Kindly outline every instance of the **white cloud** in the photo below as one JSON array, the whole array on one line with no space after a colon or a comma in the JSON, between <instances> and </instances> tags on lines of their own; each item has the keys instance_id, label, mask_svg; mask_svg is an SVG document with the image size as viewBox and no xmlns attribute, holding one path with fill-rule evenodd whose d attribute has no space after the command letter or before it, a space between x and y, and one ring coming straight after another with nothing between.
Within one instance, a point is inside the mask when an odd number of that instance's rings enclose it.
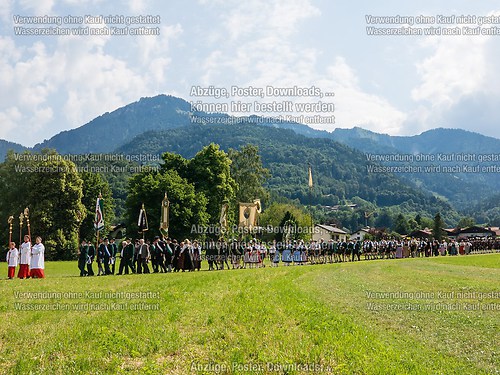
<instances>
[{"instance_id":1,"label":"white cloud","mask_svg":"<svg viewBox=\"0 0 500 375\"><path fill-rule=\"evenodd\" d=\"M39 131L44 129L47 124L53 119L53 111L51 107L45 107L40 107L35 110L33 114L28 121L31 127L31 130Z\"/></svg>"},{"instance_id":2,"label":"white cloud","mask_svg":"<svg viewBox=\"0 0 500 375\"><path fill-rule=\"evenodd\" d=\"M147 1L145 0L129 0L128 6L132 14L141 14L145 12L147 7Z\"/></svg>"},{"instance_id":3,"label":"white cloud","mask_svg":"<svg viewBox=\"0 0 500 375\"><path fill-rule=\"evenodd\" d=\"M157 58L165 58L169 51L171 43L182 34L183 30L180 24L173 25L160 26L160 36L147 36L139 37L134 41L141 64L148 65L151 60Z\"/></svg>"},{"instance_id":4,"label":"white cloud","mask_svg":"<svg viewBox=\"0 0 500 375\"><path fill-rule=\"evenodd\" d=\"M7 23L12 20L12 12L13 0L0 0L0 19L1 19L6 23Z\"/></svg>"},{"instance_id":5,"label":"white cloud","mask_svg":"<svg viewBox=\"0 0 500 375\"><path fill-rule=\"evenodd\" d=\"M430 51L429 55L416 63L417 72L421 82L412 90L411 95L418 107L410 113L408 122L412 127L413 132L425 130L439 126L465 129L479 132L488 135L498 137L498 112L494 104L500 102L500 72L498 68L500 61L500 47L495 36L452 36L430 37L424 40L421 47L424 51ZM497 11L489 14L498 14Z\"/></svg>"},{"instance_id":6,"label":"white cloud","mask_svg":"<svg viewBox=\"0 0 500 375\"><path fill-rule=\"evenodd\" d=\"M4 109L3 111L0 111L0 138L5 139L13 139L12 134L18 131L16 128L19 121L22 119L22 115L18 107L13 106Z\"/></svg>"},{"instance_id":7,"label":"white cloud","mask_svg":"<svg viewBox=\"0 0 500 375\"><path fill-rule=\"evenodd\" d=\"M250 83L254 84L265 83L269 84L278 81L288 81L290 76L295 76L294 69L303 59L307 59L306 51L298 49L304 48L295 44L300 22L319 15L320 11L307 0L277 0L271 1L260 0L244 1L233 1L220 6L218 1L205 2L219 7L223 30L216 35L211 33L210 38L215 47L203 64L203 84L214 84L229 78L228 73L237 78L231 84L237 84ZM314 55L314 51L310 50L310 55Z\"/></svg>"},{"instance_id":8,"label":"white cloud","mask_svg":"<svg viewBox=\"0 0 500 375\"><path fill-rule=\"evenodd\" d=\"M55 1L53 0L19 0L20 4L22 8L26 11L33 12L30 15L38 16L49 15L52 13L52 9L54 5Z\"/></svg>"},{"instance_id":9,"label":"white cloud","mask_svg":"<svg viewBox=\"0 0 500 375\"><path fill-rule=\"evenodd\" d=\"M437 107L449 107L458 101L463 97L481 89L487 76L486 63L484 51L485 47L488 43L488 37L440 37L429 38L424 40L423 47L430 48L434 51L432 55L417 63L417 72L421 79L420 85L412 90L412 98L416 101L426 101Z\"/></svg>"},{"instance_id":10,"label":"white cloud","mask_svg":"<svg viewBox=\"0 0 500 375\"><path fill-rule=\"evenodd\" d=\"M361 126L373 131L384 133L398 134L402 131L401 127L406 118L405 114L394 107L384 98L366 93L359 87L358 78L354 71L346 62L343 58L338 57L333 65L328 68L327 74L323 78L318 80L321 88L325 91L335 93L334 102L336 107L335 110L336 124L340 127L347 128L355 126ZM328 130L332 130L331 125L325 126L318 125L313 127Z\"/></svg>"},{"instance_id":11,"label":"white cloud","mask_svg":"<svg viewBox=\"0 0 500 375\"><path fill-rule=\"evenodd\" d=\"M386 99L368 94L360 87L356 73L343 58L338 57L333 64L322 71L318 70L318 59L322 51L312 46L305 45L300 42L301 22L314 22L315 17L320 16L320 11L308 0L274 1L255 1L239 2L228 9L225 6L221 16L230 39L213 51L205 61L203 68L203 84L208 85L213 84L227 87L232 85L262 87L269 85L280 87L309 87L314 85L325 91L335 92L335 98L322 98L322 102L333 102L336 106L336 125L328 124L308 124L312 127L332 131L336 126L349 127L360 125L375 131L397 133L406 116L390 104ZM279 97L265 99L266 101L283 100L317 102L318 98ZM237 98L250 103L253 99ZM284 113L300 116L303 113ZM331 114L317 113L326 117ZM272 113L273 117L283 113ZM244 113L234 113L240 116Z\"/></svg>"},{"instance_id":12,"label":"white cloud","mask_svg":"<svg viewBox=\"0 0 500 375\"><path fill-rule=\"evenodd\" d=\"M160 36L141 36L126 38L109 36L63 36L56 38L40 38L34 42L26 38L14 39L0 36L0 117L2 124L2 137L28 145L32 145L61 131L80 126L105 112L110 111L134 101L143 96L157 95L166 79L166 73L171 60L169 53L170 43L182 33L182 28L177 24L161 26ZM23 3L24 10L31 9L35 12L51 9L51 2L46 1L38 4L27 1ZM5 130L14 128L18 131L7 136ZM131 49L119 49L128 43ZM129 50L133 51L131 59Z\"/></svg>"},{"instance_id":13,"label":"white cloud","mask_svg":"<svg viewBox=\"0 0 500 375\"><path fill-rule=\"evenodd\" d=\"M260 0L252 0L250 1L234 1L229 3L230 10L224 14L222 18L231 40L237 40L243 37L249 37L253 38L267 34L276 34L280 36L284 36L289 35L296 31L298 22L304 19L319 15L320 11L308 0L276 0L272 1ZM225 2L224 7L229 5Z\"/></svg>"},{"instance_id":14,"label":"white cloud","mask_svg":"<svg viewBox=\"0 0 500 375\"><path fill-rule=\"evenodd\" d=\"M146 84L139 74L130 69L125 62L101 52L82 52L81 56L65 55L66 66L62 77L72 77L64 85L69 93L69 97L64 106L63 112L68 121L70 127L79 126L104 112L113 110L122 105L135 100L147 90Z\"/></svg>"},{"instance_id":15,"label":"white cloud","mask_svg":"<svg viewBox=\"0 0 500 375\"><path fill-rule=\"evenodd\" d=\"M13 139L18 142L29 139L47 124L53 117L53 111L47 102L48 97L55 91L55 83L51 78L52 73L57 70L57 65L51 57L47 55L44 44L38 41L28 48L17 48L10 38L2 38L0 42L0 67L1 77L0 82L2 89L0 93L0 105L2 129L2 136L6 137L4 132L9 131L8 139ZM15 126L16 132L10 132Z\"/></svg>"}]
</instances>

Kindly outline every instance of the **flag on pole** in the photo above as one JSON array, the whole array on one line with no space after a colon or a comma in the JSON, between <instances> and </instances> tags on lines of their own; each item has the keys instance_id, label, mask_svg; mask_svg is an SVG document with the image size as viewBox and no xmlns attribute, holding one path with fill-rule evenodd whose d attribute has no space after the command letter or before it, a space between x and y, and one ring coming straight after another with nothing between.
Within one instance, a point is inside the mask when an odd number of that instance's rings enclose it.
<instances>
[{"instance_id":1,"label":"flag on pole","mask_svg":"<svg viewBox=\"0 0 500 375\"><path fill-rule=\"evenodd\" d=\"M169 202L166 191L165 194L164 198L162 202L161 214L160 233L161 233L163 237L168 237L169 221Z\"/></svg>"},{"instance_id":2,"label":"flag on pole","mask_svg":"<svg viewBox=\"0 0 500 375\"><path fill-rule=\"evenodd\" d=\"M225 200L222 205L221 208L221 212L219 222L221 231L223 234L226 233L228 225L227 216L229 206L227 202L227 200Z\"/></svg>"},{"instance_id":3,"label":"flag on pole","mask_svg":"<svg viewBox=\"0 0 500 375\"><path fill-rule=\"evenodd\" d=\"M309 177L308 184L308 185L311 190L313 188L313 184L312 171L311 165L309 165L308 170L308 179Z\"/></svg>"},{"instance_id":4,"label":"flag on pole","mask_svg":"<svg viewBox=\"0 0 500 375\"><path fill-rule=\"evenodd\" d=\"M138 222L139 232L142 233L148 230L148 225L146 213L145 208L143 203L140 211L139 216Z\"/></svg>"},{"instance_id":5,"label":"flag on pole","mask_svg":"<svg viewBox=\"0 0 500 375\"><path fill-rule=\"evenodd\" d=\"M104 224L103 205L103 201L102 196L100 193L98 198L97 198L95 214L94 225L95 230L98 232L104 228Z\"/></svg>"}]
</instances>

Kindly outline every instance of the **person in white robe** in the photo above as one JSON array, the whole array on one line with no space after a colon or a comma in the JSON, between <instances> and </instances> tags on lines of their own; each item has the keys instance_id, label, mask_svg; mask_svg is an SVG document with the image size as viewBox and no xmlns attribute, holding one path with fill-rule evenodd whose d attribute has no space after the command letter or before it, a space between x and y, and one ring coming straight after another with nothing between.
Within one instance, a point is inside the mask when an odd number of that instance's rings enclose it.
<instances>
[{"instance_id":1,"label":"person in white robe","mask_svg":"<svg viewBox=\"0 0 500 375\"><path fill-rule=\"evenodd\" d=\"M8 278L12 280L15 276L15 270L18 264L19 252L14 242L10 242L9 249L6 256L6 260L8 264Z\"/></svg>"},{"instance_id":2,"label":"person in white robe","mask_svg":"<svg viewBox=\"0 0 500 375\"><path fill-rule=\"evenodd\" d=\"M20 259L19 264L20 262L20 267L18 273L18 278L23 279L30 277L30 268L29 270L31 259L31 250L32 244L31 244L29 235L24 235L24 242L20 246Z\"/></svg>"},{"instance_id":3,"label":"person in white robe","mask_svg":"<svg viewBox=\"0 0 500 375\"><path fill-rule=\"evenodd\" d=\"M42 239L39 235L37 238L36 236L36 241L35 245L33 245L31 253L31 263L30 267L31 269L30 274L32 278L45 278L44 271L44 255L45 249L42 243Z\"/></svg>"}]
</instances>

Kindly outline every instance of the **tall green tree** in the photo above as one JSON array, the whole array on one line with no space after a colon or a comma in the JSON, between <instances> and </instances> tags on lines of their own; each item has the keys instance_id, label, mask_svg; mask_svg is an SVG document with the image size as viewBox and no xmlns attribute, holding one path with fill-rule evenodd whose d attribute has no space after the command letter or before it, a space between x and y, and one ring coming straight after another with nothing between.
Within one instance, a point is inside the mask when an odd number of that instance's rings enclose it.
<instances>
[{"instance_id":1,"label":"tall green tree","mask_svg":"<svg viewBox=\"0 0 500 375\"><path fill-rule=\"evenodd\" d=\"M414 218L410 218L409 220L408 218L408 232L410 232L410 233L418 229L419 229L419 225L415 219Z\"/></svg>"},{"instance_id":2,"label":"tall green tree","mask_svg":"<svg viewBox=\"0 0 500 375\"><path fill-rule=\"evenodd\" d=\"M458 228L465 228L473 226L476 224L474 218L470 217L462 217L459 221L457 225Z\"/></svg>"},{"instance_id":3,"label":"tall green tree","mask_svg":"<svg viewBox=\"0 0 500 375\"><path fill-rule=\"evenodd\" d=\"M181 177L188 179L188 167L189 161L183 157L179 154L174 153L170 152L165 152L162 156L163 162L161 166L161 171L164 172L171 170L175 170Z\"/></svg>"},{"instance_id":4,"label":"tall green tree","mask_svg":"<svg viewBox=\"0 0 500 375\"><path fill-rule=\"evenodd\" d=\"M408 222L404 216L404 215L400 213L396 218L394 225L394 231L400 234L408 234L409 232L409 227Z\"/></svg>"},{"instance_id":5,"label":"tall green tree","mask_svg":"<svg viewBox=\"0 0 500 375\"><path fill-rule=\"evenodd\" d=\"M280 241L285 240L293 240L298 239L298 222L297 220L290 211L287 211L282 219L280 223L280 228L283 228L283 231L278 234L278 238Z\"/></svg>"},{"instance_id":6,"label":"tall green tree","mask_svg":"<svg viewBox=\"0 0 500 375\"><path fill-rule=\"evenodd\" d=\"M197 192L202 193L208 198L207 211L209 218L209 223L214 225L219 222L221 207L224 201L233 201L236 189L236 183L231 176L230 167L231 161L228 156L224 151L220 150L218 145L211 143L196 154L194 158L189 161L188 166L189 179L194 185Z\"/></svg>"},{"instance_id":7,"label":"tall green tree","mask_svg":"<svg viewBox=\"0 0 500 375\"><path fill-rule=\"evenodd\" d=\"M415 219L414 219L419 226L422 224L422 216L419 214L418 213L415 217ZM419 228L422 229L424 228Z\"/></svg>"},{"instance_id":8,"label":"tall green tree","mask_svg":"<svg viewBox=\"0 0 500 375\"><path fill-rule=\"evenodd\" d=\"M436 240L440 241L443 238L444 234L443 227L444 229L445 224L441 216L440 212L437 212L434 218L433 229L433 236Z\"/></svg>"},{"instance_id":9,"label":"tall green tree","mask_svg":"<svg viewBox=\"0 0 500 375\"><path fill-rule=\"evenodd\" d=\"M45 256L47 260L74 259L78 246L78 235L81 213L85 209L81 201L83 194L82 189L83 183L73 162L66 160L54 151L45 149L40 153L33 153L27 152L20 154L9 153L6 157L5 162L0 165L0 195L2 199L0 205L0 217L7 217L12 214L16 219L26 206L30 209L31 237L42 236L46 249ZM19 221L15 220L16 227L19 228ZM26 234L26 226L23 230Z\"/></svg>"},{"instance_id":10,"label":"tall green tree","mask_svg":"<svg viewBox=\"0 0 500 375\"><path fill-rule=\"evenodd\" d=\"M220 149L219 145L211 143L198 152L194 158L188 160L177 154L167 152L162 155L163 163L161 169L162 173L173 171L193 185L197 194L202 194L208 199L206 209L208 216L208 224L217 225L219 221L222 204L225 202L233 202L237 188L237 184L231 176L231 172L230 167L231 161L226 153Z\"/></svg>"},{"instance_id":11,"label":"tall green tree","mask_svg":"<svg viewBox=\"0 0 500 375\"><path fill-rule=\"evenodd\" d=\"M260 218L260 223L264 230L264 235L265 239L271 239L282 240L284 233L283 225L287 218L293 218L293 220L296 224L297 232L293 238L307 239L311 238L309 232L311 224L311 216L305 212L304 208L292 204L284 203L273 203L263 211Z\"/></svg>"},{"instance_id":12,"label":"tall green tree","mask_svg":"<svg viewBox=\"0 0 500 375\"><path fill-rule=\"evenodd\" d=\"M269 192L265 189L264 184L270 176L269 170L263 167L262 162L258 147L250 144L242 147L240 150L229 149L228 155L232 162L230 167L231 175L234 179L237 186L235 197L235 203L240 202L250 202L257 198L264 202L269 199Z\"/></svg>"},{"instance_id":13,"label":"tall green tree","mask_svg":"<svg viewBox=\"0 0 500 375\"><path fill-rule=\"evenodd\" d=\"M393 224L393 217L390 211L390 209L386 208L384 208L377 217L375 223L376 226L379 227L388 228L392 228Z\"/></svg>"},{"instance_id":14,"label":"tall green tree","mask_svg":"<svg viewBox=\"0 0 500 375\"><path fill-rule=\"evenodd\" d=\"M130 179L128 195L126 203L127 211L127 230L130 236L139 236L137 223L140 207L144 204L147 214L149 229L145 236L150 239L159 234L161 211L161 203L166 192L170 201L169 228L169 234L177 239L190 238L199 238L203 236L197 229L206 227L208 223L208 215L206 211L208 201L204 194L195 191L194 185L182 177L174 170L168 170L161 172L145 172L135 175Z\"/></svg>"}]
</instances>

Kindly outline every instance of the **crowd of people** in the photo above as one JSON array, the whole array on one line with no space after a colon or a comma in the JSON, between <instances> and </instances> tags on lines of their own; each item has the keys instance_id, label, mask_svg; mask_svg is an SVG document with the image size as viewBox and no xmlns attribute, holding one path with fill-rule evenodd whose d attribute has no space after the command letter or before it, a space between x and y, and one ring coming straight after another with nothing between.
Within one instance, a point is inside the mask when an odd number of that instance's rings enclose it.
<instances>
[{"instance_id":1,"label":"crowd of people","mask_svg":"<svg viewBox=\"0 0 500 375\"><path fill-rule=\"evenodd\" d=\"M175 239L155 237L152 242L141 239L134 241L130 238L123 240L119 248L114 239L103 238L96 251L94 245L90 242L83 240L79 249L78 266L80 270L80 276L95 276L93 265L95 260L97 267L97 276L115 274L117 257L120 261L117 274L141 273L175 272L189 270L201 270L202 248L197 241L184 240L179 243Z\"/></svg>"},{"instance_id":2,"label":"crowd of people","mask_svg":"<svg viewBox=\"0 0 500 375\"><path fill-rule=\"evenodd\" d=\"M142 273L160 273L201 270L203 261L207 261L209 270L248 268L261 268L268 262L272 267L308 264L331 263L378 259L395 259L400 258L466 255L477 252L500 251L500 239L468 239L443 241L419 239L390 240L338 241L311 241L297 240L280 242L274 241L268 243L254 239L248 241L228 240L211 240L204 242L186 240L178 242L174 239L157 237L153 241L125 239L118 245L114 239L103 238L96 249L93 243L83 240L79 248L78 263L81 276L95 276L94 264L97 265L97 276L117 274ZM45 249L41 237L37 237L32 245L30 236L26 235L22 244L17 248L15 242L10 242L6 258L8 265L8 278L13 279L18 266L18 277L22 279L30 278L44 278L44 263ZM118 271L116 266L119 257Z\"/></svg>"},{"instance_id":3,"label":"crowd of people","mask_svg":"<svg viewBox=\"0 0 500 375\"><path fill-rule=\"evenodd\" d=\"M30 236L25 234L24 241L20 246L18 250L15 242L9 242L9 249L7 252L6 260L8 265L8 279L14 279L16 269L19 265L18 278L22 279L33 278L45 278L44 269L45 248L42 242L42 238L38 236L35 240L35 244L32 245Z\"/></svg>"},{"instance_id":4,"label":"crowd of people","mask_svg":"<svg viewBox=\"0 0 500 375\"><path fill-rule=\"evenodd\" d=\"M343 241L324 240L314 241L297 240L280 242L274 241L268 243L254 239L248 241L228 240L211 240L204 242L185 240L179 242L175 239L155 237L152 242L141 239L134 241L130 238L123 240L119 247L113 239L103 238L96 251L93 244L84 240L80 246L78 266L80 270L80 276L94 276L94 261L97 266L97 276L117 274L142 273L160 273L201 270L203 261L207 261L209 270L248 268L261 268L268 262L272 267L296 265L330 263L378 259L399 259L397 258L467 255L473 252L490 250L500 252L500 240L484 239L474 239L442 241L417 239L398 240L394 239L374 241L370 240L358 241L351 240ZM118 272L116 272L116 262L120 258Z\"/></svg>"}]
</instances>

